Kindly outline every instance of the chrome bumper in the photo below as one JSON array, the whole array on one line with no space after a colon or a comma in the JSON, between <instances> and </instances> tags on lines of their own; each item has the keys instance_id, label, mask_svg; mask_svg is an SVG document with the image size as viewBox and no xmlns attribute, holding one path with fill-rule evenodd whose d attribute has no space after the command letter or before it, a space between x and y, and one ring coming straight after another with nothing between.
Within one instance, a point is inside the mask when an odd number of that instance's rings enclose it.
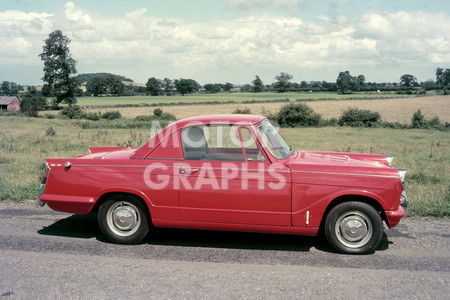
<instances>
[{"instance_id":1,"label":"chrome bumper","mask_svg":"<svg viewBox=\"0 0 450 300\"><path fill-rule=\"evenodd\" d=\"M403 191L401 195L400 202L400 206L402 206L405 211L405 213L404 217L407 217L409 210L409 208L408 199L405 191Z\"/></svg>"}]
</instances>

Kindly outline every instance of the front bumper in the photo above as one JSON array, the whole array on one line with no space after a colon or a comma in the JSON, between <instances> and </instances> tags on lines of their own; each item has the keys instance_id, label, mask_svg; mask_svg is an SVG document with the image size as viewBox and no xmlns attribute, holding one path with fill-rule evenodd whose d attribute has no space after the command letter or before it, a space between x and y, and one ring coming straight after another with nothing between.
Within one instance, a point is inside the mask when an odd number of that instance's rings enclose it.
<instances>
[{"instance_id":1,"label":"front bumper","mask_svg":"<svg viewBox=\"0 0 450 300\"><path fill-rule=\"evenodd\" d=\"M399 223L402 218L406 217L409 211L408 201L405 190L403 191L401 195L400 204L398 208L396 210L392 211L385 211L387 225L391 228L395 226Z\"/></svg>"},{"instance_id":2,"label":"front bumper","mask_svg":"<svg viewBox=\"0 0 450 300\"><path fill-rule=\"evenodd\" d=\"M408 199L405 191L403 191L400 198L400 206L405 210L405 214L404 217L407 217L409 210L409 208Z\"/></svg>"}]
</instances>

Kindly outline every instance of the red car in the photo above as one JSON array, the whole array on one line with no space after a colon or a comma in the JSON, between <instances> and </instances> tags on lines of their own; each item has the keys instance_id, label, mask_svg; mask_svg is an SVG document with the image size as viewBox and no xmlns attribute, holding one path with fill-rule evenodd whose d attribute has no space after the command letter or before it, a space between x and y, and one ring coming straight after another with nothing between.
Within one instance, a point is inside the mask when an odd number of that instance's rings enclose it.
<instances>
[{"instance_id":1,"label":"red car","mask_svg":"<svg viewBox=\"0 0 450 300\"><path fill-rule=\"evenodd\" d=\"M408 205L404 187L405 169L391 168L392 156L349 153L299 151L288 144L269 121L262 116L242 115L214 115L189 118L171 124L161 131L146 144L138 148L110 147L90 148L90 154L70 159L45 159L47 168L41 183L39 201L41 205L46 204L54 210L78 214L97 212L100 230L114 243L133 244L141 241L147 236L150 226L162 227L238 231L304 235L315 236L322 227L328 242L340 253L372 253L380 243L383 233L383 220L391 229L406 215Z\"/></svg>"}]
</instances>

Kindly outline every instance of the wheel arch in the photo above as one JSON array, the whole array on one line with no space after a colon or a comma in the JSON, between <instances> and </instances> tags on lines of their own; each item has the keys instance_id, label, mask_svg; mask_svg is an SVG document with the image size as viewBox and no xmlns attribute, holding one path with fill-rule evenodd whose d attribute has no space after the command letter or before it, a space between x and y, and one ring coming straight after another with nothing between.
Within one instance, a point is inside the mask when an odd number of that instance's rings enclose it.
<instances>
[{"instance_id":1,"label":"wheel arch","mask_svg":"<svg viewBox=\"0 0 450 300\"><path fill-rule=\"evenodd\" d=\"M94 206L91 212L98 213L98 211L101 205L113 196L119 195L130 196L134 198L141 203L145 210L144 210L147 215L149 222L152 223L150 204L149 206L150 201L148 199L147 201L142 197L136 193L132 192L115 191L111 191L103 194L99 197Z\"/></svg>"},{"instance_id":2,"label":"wheel arch","mask_svg":"<svg viewBox=\"0 0 450 300\"><path fill-rule=\"evenodd\" d=\"M371 206L376 210L377 210L380 215L381 219L387 223L387 219L383 208L379 201L371 197L357 194L350 194L346 195L342 195L335 198L329 203L323 214L319 229L319 232L323 233L325 221L330 211L336 206L342 203L347 202L353 202L351 201L361 202L365 203Z\"/></svg>"}]
</instances>

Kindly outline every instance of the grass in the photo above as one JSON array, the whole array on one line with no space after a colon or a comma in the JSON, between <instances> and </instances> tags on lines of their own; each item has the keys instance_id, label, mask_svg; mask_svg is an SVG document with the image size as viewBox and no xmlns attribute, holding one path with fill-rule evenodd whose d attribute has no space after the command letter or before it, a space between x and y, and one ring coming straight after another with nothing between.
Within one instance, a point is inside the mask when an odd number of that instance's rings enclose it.
<instances>
[{"instance_id":1,"label":"grass","mask_svg":"<svg viewBox=\"0 0 450 300\"><path fill-rule=\"evenodd\" d=\"M287 141L299 149L310 150L343 151L389 154L395 155L394 166L408 168L407 179L407 191L411 207L411 215L424 216L450 216L450 154L448 150L450 145L450 133L433 130L398 130L383 128L368 129L356 128L327 127L323 128L290 128L281 130ZM0 116L0 125L2 129L0 135L0 171L3 176L0 185L0 199L18 201L26 199L36 199L40 180L44 169L43 158L60 158L77 156L88 152L87 146L140 146L150 138L150 130L145 128L131 129L82 129L79 121L55 119L12 117ZM119 124L125 120L112 121Z\"/></svg>"}]
</instances>

